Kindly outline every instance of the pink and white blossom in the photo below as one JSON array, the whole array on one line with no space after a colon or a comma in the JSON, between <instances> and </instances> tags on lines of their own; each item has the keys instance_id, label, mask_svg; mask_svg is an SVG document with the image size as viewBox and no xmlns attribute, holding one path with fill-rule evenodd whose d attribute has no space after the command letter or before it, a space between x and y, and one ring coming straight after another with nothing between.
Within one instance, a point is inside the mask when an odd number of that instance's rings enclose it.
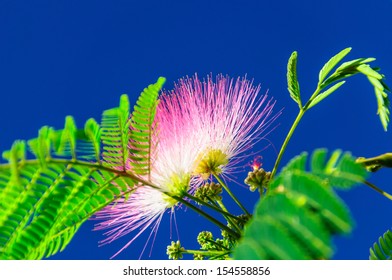
<instances>
[{"instance_id":1,"label":"pink and white blossom","mask_svg":"<svg viewBox=\"0 0 392 280\"><path fill-rule=\"evenodd\" d=\"M96 219L102 220L95 229L109 230L104 234L108 237L102 242L105 244L132 233L131 239L127 243L116 255L125 249L141 234L146 230L152 228L150 236L156 233L163 215L167 211L173 211L178 203L165 194L181 196L186 192L192 193L213 173L217 175L224 175L230 173L238 162L242 154L268 134L270 126L280 113L272 114L275 102L266 95L260 95L260 86L254 86L252 82L244 78L232 79L226 76L218 75L214 81L210 75L203 82L196 75L191 78L180 79L171 92L162 92L156 114L156 121L158 133L154 133L158 138L152 140L155 145L156 150L152 159L151 173L149 179L158 189L145 186L138 187L127 201L119 201L97 213Z\"/></svg>"}]
</instances>

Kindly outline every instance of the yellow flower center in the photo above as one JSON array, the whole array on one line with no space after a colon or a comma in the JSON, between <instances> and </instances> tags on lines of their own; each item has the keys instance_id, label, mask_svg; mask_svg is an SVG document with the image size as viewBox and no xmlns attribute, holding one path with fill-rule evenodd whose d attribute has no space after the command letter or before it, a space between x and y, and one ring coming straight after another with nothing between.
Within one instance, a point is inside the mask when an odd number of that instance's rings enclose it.
<instances>
[{"instance_id":1,"label":"yellow flower center","mask_svg":"<svg viewBox=\"0 0 392 280\"><path fill-rule=\"evenodd\" d=\"M222 167L228 164L229 160L228 161L228 156L220 150L218 149L210 149L205 153L200 154L198 160L196 161L197 165L195 169L195 174L200 175L204 178L202 179L208 179L208 177L212 174L214 174L219 175L222 171Z\"/></svg>"},{"instance_id":2,"label":"yellow flower center","mask_svg":"<svg viewBox=\"0 0 392 280\"><path fill-rule=\"evenodd\" d=\"M186 174L182 176L180 176L176 174L175 174L169 178L167 185L168 189L168 190L170 194L176 196L183 197L185 192L188 190L190 182L190 174ZM163 198L169 205L170 208L178 203L178 201L171 197L165 194L163 194Z\"/></svg>"}]
</instances>

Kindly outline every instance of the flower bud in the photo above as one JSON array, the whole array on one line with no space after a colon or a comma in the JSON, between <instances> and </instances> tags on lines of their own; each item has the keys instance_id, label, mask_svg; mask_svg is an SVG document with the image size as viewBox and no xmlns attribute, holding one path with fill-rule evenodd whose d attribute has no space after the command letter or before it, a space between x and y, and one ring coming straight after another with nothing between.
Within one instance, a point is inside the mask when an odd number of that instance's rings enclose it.
<instances>
[{"instance_id":1,"label":"flower bud","mask_svg":"<svg viewBox=\"0 0 392 280\"><path fill-rule=\"evenodd\" d=\"M180 241L175 242L173 241L172 240L171 245L167 246L167 249L166 254L168 255L169 259L171 259L175 260L182 259L182 252L186 250L182 247L181 246Z\"/></svg>"},{"instance_id":2,"label":"flower bud","mask_svg":"<svg viewBox=\"0 0 392 280\"><path fill-rule=\"evenodd\" d=\"M247 177L244 181L245 184L247 184L252 192L258 189L267 188L270 179L271 173L272 172L267 172L262 168L258 169L253 170L255 171L249 172Z\"/></svg>"}]
</instances>

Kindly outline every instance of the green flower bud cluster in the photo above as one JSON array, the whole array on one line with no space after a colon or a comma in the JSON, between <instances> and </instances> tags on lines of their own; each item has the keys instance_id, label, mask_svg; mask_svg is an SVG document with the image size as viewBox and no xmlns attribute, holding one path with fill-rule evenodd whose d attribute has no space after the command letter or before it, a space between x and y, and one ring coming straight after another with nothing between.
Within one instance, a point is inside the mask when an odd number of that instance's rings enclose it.
<instances>
[{"instance_id":1,"label":"green flower bud cluster","mask_svg":"<svg viewBox=\"0 0 392 280\"><path fill-rule=\"evenodd\" d=\"M244 182L246 184L250 187L250 191L254 191L258 189L262 190L263 188L267 188L270 179L271 173L272 172L267 172L262 168L258 168L260 169L256 169L253 171L248 173L248 175Z\"/></svg>"},{"instance_id":2,"label":"green flower bud cluster","mask_svg":"<svg viewBox=\"0 0 392 280\"><path fill-rule=\"evenodd\" d=\"M206 250L211 249L210 245L210 241L213 240L213 234L211 232L207 231L201 231L197 237L197 241L200 245L202 250L203 249Z\"/></svg>"},{"instance_id":3,"label":"green flower bud cluster","mask_svg":"<svg viewBox=\"0 0 392 280\"><path fill-rule=\"evenodd\" d=\"M194 260L204 260L204 256L200 254L194 254L193 257Z\"/></svg>"},{"instance_id":4,"label":"green flower bud cluster","mask_svg":"<svg viewBox=\"0 0 392 280\"><path fill-rule=\"evenodd\" d=\"M231 246L229 240L225 239L220 239L218 238L214 240L213 234L212 233L207 231L204 231L199 233L197 240L200 245L202 250L211 251L222 251L222 256L211 256L208 258L224 260L222 259L227 259L230 257L226 254L224 254L224 251L230 250ZM194 255L194 259L201 259L199 258L203 256Z\"/></svg>"},{"instance_id":5,"label":"green flower bud cluster","mask_svg":"<svg viewBox=\"0 0 392 280\"><path fill-rule=\"evenodd\" d=\"M171 245L167 246L167 249L166 254L168 255L169 259L178 260L178 259L182 259L183 255L181 254L186 250L182 247L181 246L180 241L175 242L173 241L172 240Z\"/></svg>"},{"instance_id":6,"label":"green flower bud cluster","mask_svg":"<svg viewBox=\"0 0 392 280\"><path fill-rule=\"evenodd\" d=\"M195 197L200 199L207 203L211 200L221 200L222 198L221 196L222 192L222 187L221 185L217 183L211 182L212 183L207 183L203 186L197 189L195 193Z\"/></svg>"}]
</instances>

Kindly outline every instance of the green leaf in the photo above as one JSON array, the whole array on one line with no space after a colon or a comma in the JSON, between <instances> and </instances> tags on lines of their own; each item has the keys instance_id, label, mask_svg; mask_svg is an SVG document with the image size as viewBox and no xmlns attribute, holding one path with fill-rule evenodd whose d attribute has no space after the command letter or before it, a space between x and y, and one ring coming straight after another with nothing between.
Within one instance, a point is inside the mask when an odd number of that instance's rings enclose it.
<instances>
[{"instance_id":1,"label":"green leaf","mask_svg":"<svg viewBox=\"0 0 392 280\"><path fill-rule=\"evenodd\" d=\"M310 109L310 108L314 106L334 92L339 88L346 82L344 81L342 81L334 85L328 89L326 91L322 92L315 97L311 102L308 108Z\"/></svg>"},{"instance_id":2,"label":"green leaf","mask_svg":"<svg viewBox=\"0 0 392 280\"><path fill-rule=\"evenodd\" d=\"M256 207L251 221L246 225L243 237L235 249L233 255L234 259L253 259L258 257L266 259L327 259L332 256L333 248L331 239L335 235L348 233L351 229L352 221L348 209L340 198L334 192L332 186L348 188L359 182L363 181L366 175L366 171L363 167L356 163L349 153L343 153L338 150L328 157L326 150L320 149L314 152L310 160L311 169L307 171L308 154L304 153L294 158L270 184L267 193L259 202Z\"/></svg>"},{"instance_id":3,"label":"green leaf","mask_svg":"<svg viewBox=\"0 0 392 280\"><path fill-rule=\"evenodd\" d=\"M100 155L101 135L101 131L99 126L97 122L92 118L89 118L86 123L84 130L86 135L88 139L92 144L94 148L95 156L97 162L100 162Z\"/></svg>"},{"instance_id":4,"label":"green leaf","mask_svg":"<svg viewBox=\"0 0 392 280\"><path fill-rule=\"evenodd\" d=\"M335 150L327 160L327 149L317 149L312 153L311 159L310 172L330 185L336 188L340 188L345 189L362 182L369 175L362 164L357 163L357 160L352 157L350 153L347 152L343 153L339 150ZM305 152L299 156L294 158L285 168L285 170L298 170L300 171L305 169L305 164L308 156ZM301 165L297 163L301 161Z\"/></svg>"},{"instance_id":5,"label":"green leaf","mask_svg":"<svg viewBox=\"0 0 392 280\"><path fill-rule=\"evenodd\" d=\"M389 125L390 115L390 109L389 111L390 102L387 94L386 91L387 90L380 81L372 77L368 77L369 81L373 84L376 96L378 108L377 113L379 116L383 126L384 130L387 131L388 123Z\"/></svg>"},{"instance_id":6,"label":"green leaf","mask_svg":"<svg viewBox=\"0 0 392 280\"><path fill-rule=\"evenodd\" d=\"M321 85L322 84L324 80L333 68L350 52L352 48L347 48L341 51L330 59L322 68L319 73L319 85Z\"/></svg>"},{"instance_id":7,"label":"green leaf","mask_svg":"<svg viewBox=\"0 0 392 280\"><path fill-rule=\"evenodd\" d=\"M383 78L383 76L376 71L371 68L368 64L360 64L356 69L360 72L366 76L371 77L377 80L382 80ZM381 88L383 89L382 85Z\"/></svg>"},{"instance_id":8,"label":"green leaf","mask_svg":"<svg viewBox=\"0 0 392 280\"><path fill-rule=\"evenodd\" d=\"M354 71L357 67L366 63L368 63L372 62L376 60L375 58L359 58L341 64L336 70L335 73L347 72Z\"/></svg>"},{"instance_id":9,"label":"green leaf","mask_svg":"<svg viewBox=\"0 0 392 280\"><path fill-rule=\"evenodd\" d=\"M102 155L104 163L108 166L122 170L126 170L130 157L130 153L128 147L131 133L130 130L130 117L129 100L127 95L123 94L121 97L119 106L108 110L104 111L102 115L101 128L101 138L103 145L103 151Z\"/></svg>"},{"instance_id":10,"label":"green leaf","mask_svg":"<svg viewBox=\"0 0 392 280\"><path fill-rule=\"evenodd\" d=\"M65 125L63 131L62 129L60 144L59 151L63 151L67 148L69 148L70 154L71 154L73 159L76 159L76 150L77 132L77 128L74 120L72 116L67 116L65 120Z\"/></svg>"},{"instance_id":11,"label":"green leaf","mask_svg":"<svg viewBox=\"0 0 392 280\"><path fill-rule=\"evenodd\" d=\"M302 105L300 95L300 90L298 81L297 76L297 72L296 68L297 62L297 53L295 50L291 55L288 62L287 69L287 76L288 90L290 93L291 98L298 104L301 109Z\"/></svg>"},{"instance_id":12,"label":"green leaf","mask_svg":"<svg viewBox=\"0 0 392 280\"><path fill-rule=\"evenodd\" d=\"M150 175L151 163L155 150L155 144L152 139L156 139L157 130L154 121L158 100L158 95L165 81L165 78L160 77L157 82L144 89L137 101L137 105L135 105L130 125L131 125L131 135L129 145L131 154L130 156L132 169L136 174L143 175Z\"/></svg>"},{"instance_id":13,"label":"green leaf","mask_svg":"<svg viewBox=\"0 0 392 280\"><path fill-rule=\"evenodd\" d=\"M51 156L50 155L51 149L51 138L50 140L51 134L51 130L52 129L47 126L43 126L39 131L38 137L34 139L28 141L28 144L31 150L43 166L45 166L47 157Z\"/></svg>"},{"instance_id":14,"label":"green leaf","mask_svg":"<svg viewBox=\"0 0 392 280\"><path fill-rule=\"evenodd\" d=\"M379 73L379 68L370 67L367 63L371 62L375 60L374 58L360 58L358 59L352 60L341 64L335 71L335 72L326 79L320 80L318 85L320 90L340 80L345 79L354 75L360 73L366 76L374 88L377 101L378 108L377 113L379 116L383 127L386 132L389 121L390 112L389 108L390 104L388 96L388 92L390 92L390 90L383 80L385 76ZM321 100L318 100L319 96L318 95L315 99L317 103ZM323 73L323 75L319 77L327 77ZM336 90L335 86L330 88ZM331 93L327 89L328 95ZM324 98L327 96L321 96ZM316 104L312 104L313 107Z\"/></svg>"},{"instance_id":15,"label":"green leaf","mask_svg":"<svg viewBox=\"0 0 392 280\"><path fill-rule=\"evenodd\" d=\"M123 95L120 100L119 107L108 110L103 113L102 130L93 119L89 119L84 126L84 130L78 129L72 117L68 116L65 122L64 129L58 130L45 126L40 130L37 138L28 141L33 158L26 159L26 145L24 141L15 141L11 149L2 153L8 163L0 165L0 259L38 259L45 258L64 250L83 223L98 211L119 199L126 199L133 193L140 181L144 184L148 184L129 170L123 173L131 154L128 147L131 135L130 130L132 120L129 113L129 104L127 96ZM146 127L147 122L151 128L154 122L157 94L164 80L160 78L156 84L146 89L141 98L136 111L135 124ZM144 166L147 157L144 150L150 148L149 143L136 142L133 149L140 149L141 160L140 165ZM101 145L103 145L102 161L100 156ZM143 118L147 111L149 119ZM131 159L137 164L138 158ZM138 131L143 136L144 131ZM152 128L147 132L152 133Z\"/></svg>"},{"instance_id":16,"label":"green leaf","mask_svg":"<svg viewBox=\"0 0 392 280\"><path fill-rule=\"evenodd\" d=\"M379 243L375 242L372 248L370 248L370 254L369 259L372 260L392 260L392 231L388 230L382 235L384 236L379 237L378 242Z\"/></svg>"},{"instance_id":17,"label":"green leaf","mask_svg":"<svg viewBox=\"0 0 392 280\"><path fill-rule=\"evenodd\" d=\"M20 181L19 180L20 173L18 167L18 166L20 162L25 160L26 156L26 145L24 141L20 141L18 140L13 143L11 150L3 152L2 154L3 158L9 161L10 165L11 176L10 179L11 179L10 183L12 184L19 185Z\"/></svg>"}]
</instances>

